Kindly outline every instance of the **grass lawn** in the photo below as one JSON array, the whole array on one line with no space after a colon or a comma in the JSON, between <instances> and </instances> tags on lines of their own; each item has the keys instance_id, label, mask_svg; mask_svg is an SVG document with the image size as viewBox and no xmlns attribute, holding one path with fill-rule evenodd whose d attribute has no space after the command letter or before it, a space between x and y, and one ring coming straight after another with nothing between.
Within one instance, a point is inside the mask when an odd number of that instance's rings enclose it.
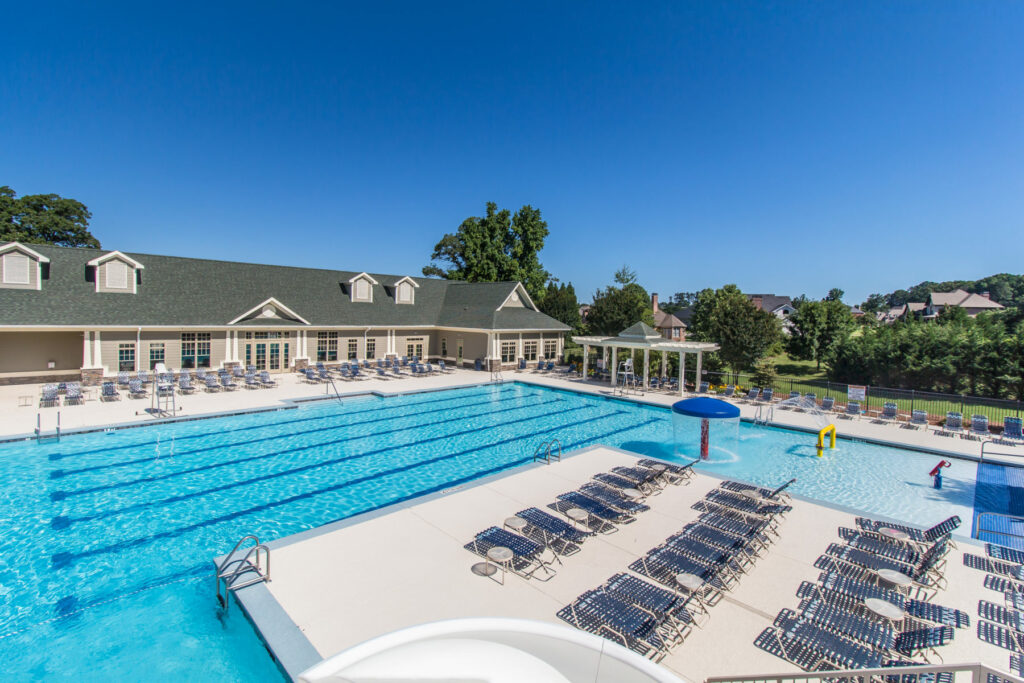
<instances>
[{"instance_id":1,"label":"grass lawn","mask_svg":"<svg viewBox=\"0 0 1024 683\"><path fill-rule=\"evenodd\" d=\"M781 377L811 380L822 380L826 379L826 374L824 366L820 369L817 369L815 361L809 361L797 360L790 357L785 353L768 358L775 365L777 374Z\"/></svg>"}]
</instances>

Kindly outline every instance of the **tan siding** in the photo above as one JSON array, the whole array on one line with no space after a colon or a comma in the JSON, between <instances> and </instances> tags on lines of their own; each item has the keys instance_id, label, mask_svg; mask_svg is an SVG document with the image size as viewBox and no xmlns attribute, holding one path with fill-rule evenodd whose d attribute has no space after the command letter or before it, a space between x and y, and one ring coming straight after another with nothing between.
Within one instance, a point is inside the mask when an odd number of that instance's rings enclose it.
<instances>
[{"instance_id":1,"label":"tan siding","mask_svg":"<svg viewBox=\"0 0 1024 683\"><path fill-rule=\"evenodd\" d=\"M47 362L52 361L56 363L55 371L81 369L83 357L83 338L80 332L49 332L45 333L27 332L0 332L0 373L16 372L47 371Z\"/></svg>"},{"instance_id":2,"label":"tan siding","mask_svg":"<svg viewBox=\"0 0 1024 683\"><path fill-rule=\"evenodd\" d=\"M106 370L106 374L113 374L118 372L118 352L120 344L125 343L136 345L137 337L136 332L130 331L100 331L101 343L101 364ZM139 349L136 347L136 368L146 369L145 365L139 364Z\"/></svg>"},{"instance_id":3,"label":"tan siding","mask_svg":"<svg viewBox=\"0 0 1024 683\"><path fill-rule=\"evenodd\" d=\"M115 258L104 262L96 269L96 280L99 292L104 293L134 293L134 282L136 277L135 270L131 265L120 259ZM127 267L127 277L126 281L127 287L123 289L119 288L111 288L106 285L107 268L114 262L124 263Z\"/></svg>"},{"instance_id":4,"label":"tan siding","mask_svg":"<svg viewBox=\"0 0 1024 683\"><path fill-rule=\"evenodd\" d=\"M450 342L452 346L450 353L454 356L456 352L454 340L461 338L464 342L464 361L471 363L477 359L484 359L487 355L487 337L486 333L453 333Z\"/></svg>"}]
</instances>

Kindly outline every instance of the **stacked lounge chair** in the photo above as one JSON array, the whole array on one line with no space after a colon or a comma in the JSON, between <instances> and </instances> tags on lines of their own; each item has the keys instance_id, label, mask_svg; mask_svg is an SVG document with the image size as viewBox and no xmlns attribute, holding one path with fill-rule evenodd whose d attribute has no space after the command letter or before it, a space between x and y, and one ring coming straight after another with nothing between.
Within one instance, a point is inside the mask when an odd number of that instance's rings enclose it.
<instances>
[{"instance_id":1,"label":"stacked lounge chair","mask_svg":"<svg viewBox=\"0 0 1024 683\"><path fill-rule=\"evenodd\" d=\"M100 400L106 402L120 400L121 397L116 384L112 381L105 381L102 385Z\"/></svg>"},{"instance_id":2,"label":"stacked lounge chair","mask_svg":"<svg viewBox=\"0 0 1024 683\"><path fill-rule=\"evenodd\" d=\"M77 382L68 382L65 386L65 393L64 402L65 406L76 405L82 405L84 400L81 390L81 385Z\"/></svg>"},{"instance_id":3,"label":"stacked lounge chair","mask_svg":"<svg viewBox=\"0 0 1024 683\"><path fill-rule=\"evenodd\" d=\"M263 387L268 388L277 386L276 381L271 378L268 371L265 370L260 372L260 382Z\"/></svg>"}]
</instances>

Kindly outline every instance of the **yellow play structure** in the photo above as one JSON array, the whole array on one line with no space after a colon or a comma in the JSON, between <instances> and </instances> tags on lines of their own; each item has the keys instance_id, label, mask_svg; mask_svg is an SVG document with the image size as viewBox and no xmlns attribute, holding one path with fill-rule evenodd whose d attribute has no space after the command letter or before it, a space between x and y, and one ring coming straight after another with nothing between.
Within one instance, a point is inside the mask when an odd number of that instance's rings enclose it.
<instances>
[{"instance_id":1,"label":"yellow play structure","mask_svg":"<svg viewBox=\"0 0 1024 683\"><path fill-rule=\"evenodd\" d=\"M836 428L834 424L830 424L819 431L817 442L817 456L822 457L823 455L825 435L830 434L830 449L835 449L836 445Z\"/></svg>"}]
</instances>

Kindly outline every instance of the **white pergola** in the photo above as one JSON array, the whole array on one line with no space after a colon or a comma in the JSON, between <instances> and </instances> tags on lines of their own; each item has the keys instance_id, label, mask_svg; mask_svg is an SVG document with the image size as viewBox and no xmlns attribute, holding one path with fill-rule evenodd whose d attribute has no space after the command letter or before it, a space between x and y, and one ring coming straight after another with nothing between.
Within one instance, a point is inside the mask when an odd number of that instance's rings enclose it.
<instances>
[{"instance_id":1,"label":"white pergola","mask_svg":"<svg viewBox=\"0 0 1024 683\"><path fill-rule=\"evenodd\" d=\"M571 339L583 347L583 365L585 377L590 347L600 347L605 368L610 368L610 382L613 387L617 381L617 349L642 349L644 353L643 374L643 386L646 391L649 387L649 375L650 355L652 351L661 352L661 378L666 376L668 353L679 353L679 393L683 396L685 388L685 362L686 354L693 353L697 354L696 367L695 388L699 386L701 374L703 353L717 351L720 347L715 343L687 341L673 341L665 339L653 328L640 321L614 337L575 336ZM611 353L611 364L607 364L609 349Z\"/></svg>"}]
</instances>

